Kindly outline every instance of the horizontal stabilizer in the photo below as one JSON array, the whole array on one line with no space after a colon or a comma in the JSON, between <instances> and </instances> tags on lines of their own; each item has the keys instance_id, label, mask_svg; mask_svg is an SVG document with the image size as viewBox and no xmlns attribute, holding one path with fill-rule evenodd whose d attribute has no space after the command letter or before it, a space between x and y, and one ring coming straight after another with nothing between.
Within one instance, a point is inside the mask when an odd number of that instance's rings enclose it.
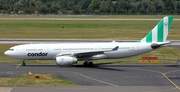
<instances>
[{"instance_id":1,"label":"horizontal stabilizer","mask_svg":"<svg viewBox=\"0 0 180 92\"><path fill-rule=\"evenodd\" d=\"M161 43L157 44L159 43L155 43L151 44L151 48L154 49L156 49L162 46L165 46L170 45L170 42L165 42Z\"/></svg>"}]
</instances>

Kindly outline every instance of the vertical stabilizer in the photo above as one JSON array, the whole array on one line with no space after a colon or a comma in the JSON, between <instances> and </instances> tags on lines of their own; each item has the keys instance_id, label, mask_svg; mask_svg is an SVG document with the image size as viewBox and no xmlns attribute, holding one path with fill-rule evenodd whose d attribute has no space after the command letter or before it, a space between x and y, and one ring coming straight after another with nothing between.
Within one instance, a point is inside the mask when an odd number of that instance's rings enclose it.
<instances>
[{"instance_id":1,"label":"vertical stabilizer","mask_svg":"<svg viewBox=\"0 0 180 92\"><path fill-rule=\"evenodd\" d=\"M171 16L167 16L163 18L152 30L152 31L149 32L146 36L147 37L145 37L140 41L143 42L149 43L158 42L165 42L167 38L168 34L169 31L172 24L173 18L175 17Z\"/></svg>"}]
</instances>

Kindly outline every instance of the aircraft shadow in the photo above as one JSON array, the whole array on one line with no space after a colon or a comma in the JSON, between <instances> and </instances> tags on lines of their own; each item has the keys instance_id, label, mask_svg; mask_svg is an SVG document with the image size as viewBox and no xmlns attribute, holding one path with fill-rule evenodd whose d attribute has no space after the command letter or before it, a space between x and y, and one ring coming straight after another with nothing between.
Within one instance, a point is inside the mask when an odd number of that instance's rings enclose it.
<instances>
[{"instance_id":1,"label":"aircraft shadow","mask_svg":"<svg viewBox=\"0 0 180 92\"><path fill-rule=\"evenodd\" d=\"M180 67L180 65L178 64L119 64L107 63L109 64L105 63L100 63L102 64L93 64L95 65L91 68L107 67ZM71 67L85 67L82 65L71 65Z\"/></svg>"},{"instance_id":2,"label":"aircraft shadow","mask_svg":"<svg viewBox=\"0 0 180 92\"><path fill-rule=\"evenodd\" d=\"M86 68L93 69L91 68L96 69L108 70L119 71L126 71L121 69L116 69L112 67L101 66L105 64L94 64L94 66L92 67L86 67L82 65L73 65L70 67L82 68Z\"/></svg>"},{"instance_id":3,"label":"aircraft shadow","mask_svg":"<svg viewBox=\"0 0 180 92\"><path fill-rule=\"evenodd\" d=\"M103 64L94 64L94 66L92 67L86 67L82 65L77 65L63 66L59 66L54 64L54 65L40 64L35 64L37 65L31 64L28 65L28 64L25 66L20 66L23 67L37 67L35 68L42 67L56 67L60 69L61 68L83 68L96 69L108 70L115 71L124 71L126 70L116 69L112 68L112 67L101 66L99 66ZM13 64L13 66L14 66L14 65ZM113 65L112 64L112 66L113 66Z\"/></svg>"},{"instance_id":4,"label":"aircraft shadow","mask_svg":"<svg viewBox=\"0 0 180 92\"><path fill-rule=\"evenodd\" d=\"M150 65L146 64L148 65L144 64L113 64L107 63L109 64L106 63L102 63L104 64L94 64L94 66L92 67L86 67L80 64L71 65L67 66L59 66L55 64L28 64L25 66L22 67L57 67L62 68L60 67L65 68L70 68L74 67L79 68L100 68L115 67L180 67L180 65L178 64L171 64L167 65L159 64ZM14 66L16 65L11 65Z\"/></svg>"},{"instance_id":5,"label":"aircraft shadow","mask_svg":"<svg viewBox=\"0 0 180 92\"><path fill-rule=\"evenodd\" d=\"M53 65L43 64L44 65L40 64L33 65L29 64L25 65L27 66L20 66L23 67L59 67L57 65Z\"/></svg>"}]
</instances>

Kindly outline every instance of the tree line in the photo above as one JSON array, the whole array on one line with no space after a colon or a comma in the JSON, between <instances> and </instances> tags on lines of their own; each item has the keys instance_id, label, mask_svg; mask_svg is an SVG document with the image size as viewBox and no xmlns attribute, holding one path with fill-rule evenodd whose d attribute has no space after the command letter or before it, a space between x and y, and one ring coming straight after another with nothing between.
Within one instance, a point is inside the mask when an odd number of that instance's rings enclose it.
<instances>
[{"instance_id":1,"label":"tree line","mask_svg":"<svg viewBox=\"0 0 180 92\"><path fill-rule=\"evenodd\" d=\"M180 14L180 1L178 0L0 0L0 13L7 13L7 14L11 13L16 14L20 13L27 14L36 14L34 13L43 14L99 14L103 15L104 14L108 15L113 14L145 14L143 15L150 14Z\"/></svg>"}]
</instances>

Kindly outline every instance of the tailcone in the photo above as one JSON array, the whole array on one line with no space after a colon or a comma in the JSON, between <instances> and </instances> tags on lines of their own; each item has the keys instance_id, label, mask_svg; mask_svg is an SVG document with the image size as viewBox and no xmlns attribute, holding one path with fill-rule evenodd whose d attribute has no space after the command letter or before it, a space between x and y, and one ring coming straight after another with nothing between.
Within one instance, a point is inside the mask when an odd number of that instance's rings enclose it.
<instances>
[{"instance_id":1,"label":"tailcone","mask_svg":"<svg viewBox=\"0 0 180 92\"><path fill-rule=\"evenodd\" d=\"M171 45L170 42L164 42L160 43L152 43L151 46L152 49L156 49L162 47Z\"/></svg>"}]
</instances>

